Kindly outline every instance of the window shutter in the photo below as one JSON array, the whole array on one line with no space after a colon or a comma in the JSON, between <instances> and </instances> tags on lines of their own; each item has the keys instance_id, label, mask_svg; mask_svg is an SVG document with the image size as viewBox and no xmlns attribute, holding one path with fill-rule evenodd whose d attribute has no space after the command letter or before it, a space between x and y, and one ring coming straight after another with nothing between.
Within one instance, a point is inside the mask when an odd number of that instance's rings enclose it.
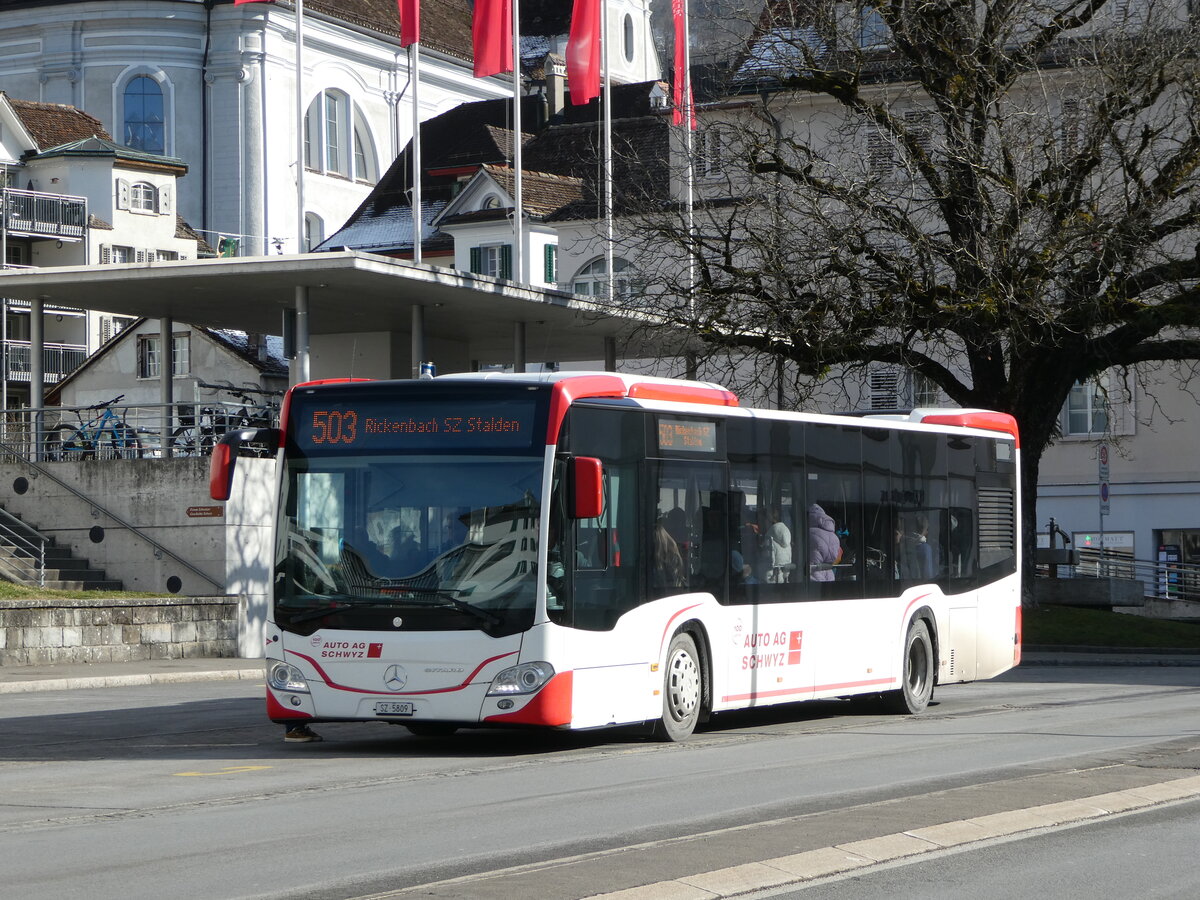
<instances>
[{"instance_id":1,"label":"window shutter","mask_svg":"<svg viewBox=\"0 0 1200 900\"><path fill-rule=\"evenodd\" d=\"M104 265L112 263L111 245L101 245L99 249L100 253L100 264Z\"/></svg>"},{"instance_id":2,"label":"window shutter","mask_svg":"<svg viewBox=\"0 0 1200 900\"><path fill-rule=\"evenodd\" d=\"M557 280L557 246L552 244L548 244L544 246L544 279L547 283L554 284Z\"/></svg>"},{"instance_id":3,"label":"window shutter","mask_svg":"<svg viewBox=\"0 0 1200 900\"><path fill-rule=\"evenodd\" d=\"M112 316L100 316L100 343L102 344L113 338L113 320Z\"/></svg>"},{"instance_id":4,"label":"window shutter","mask_svg":"<svg viewBox=\"0 0 1200 900\"><path fill-rule=\"evenodd\" d=\"M891 175L894 170L895 164L894 150L889 135L877 126L867 126L867 165L868 171L871 175L882 178Z\"/></svg>"},{"instance_id":5,"label":"window shutter","mask_svg":"<svg viewBox=\"0 0 1200 900\"><path fill-rule=\"evenodd\" d=\"M472 247L470 250L470 271L477 274L482 272L482 247Z\"/></svg>"},{"instance_id":6,"label":"window shutter","mask_svg":"<svg viewBox=\"0 0 1200 900\"><path fill-rule=\"evenodd\" d=\"M158 189L157 204L158 211L160 215L171 215L173 212L172 190L170 185L164 185Z\"/></svg>"},{"instance_id":7,"label":"window shutter","mask_svg":"<svg viewBox=\"0 0 1200 900\"><path fill-rule=\"evenodd\" d=\"M1136 381L1123 374L1118 370L1110 370L1107 374L1108 387L1106 397L1108 408L1109 430L1112 435L1134 435L1136 431L1134 394L1136 387Z\"/></svg>"},{"instance_id":8,"label":"window shutter","mask_svg":"<svg viewBox=\"0 0 1200 900\"><path fill-rule=\"evenodd\" d=\"M901 372L899 368L894 366L881 366L872 369L869 374L870 409L875 410L895 410L900 408L900 390Z\"/></svg>"},{"instance_id":9,"label":"window shutter","mask_svg":"<svg viewBox=\"0 0 1200 900\"><path fill-rule=\"evenodd\" d=\"M500 277L506 279L511 279L512 275L512 245L506 244L500 246Z\"/></svg>"},{"instance_id":10,"label":"window shutter","mask_svg":"<svg viewBox=\"0 0 1200 900\"><path fill-rule=\"evenodd\" d=\"M146 262L148 258L146 251L141 249L137 249L135 255L135 262L141 263Z\"/></svg>"},{"instance_id":11,"label":"window shutter","mask_svg":"<svg viewBox=\"0 0 1200 900\"><path fill-rule=\"evenodd\" d=\"M123 179L118 179L116 183L116 203L117 209L128 210L130 206L131 186L129 182Z\"/></svg>"}]
</instances>

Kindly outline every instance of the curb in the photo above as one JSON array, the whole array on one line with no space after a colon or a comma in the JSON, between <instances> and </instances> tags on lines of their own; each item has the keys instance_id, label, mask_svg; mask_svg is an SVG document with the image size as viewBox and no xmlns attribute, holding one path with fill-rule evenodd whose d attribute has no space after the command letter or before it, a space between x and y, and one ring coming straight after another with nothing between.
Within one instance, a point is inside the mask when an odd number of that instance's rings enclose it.
<instances>
[{"instance_id":1,"label":"curb","mask_svg":"<svg viewBox=\"0 0 1200 900\"><path fill-rule=\"evenodd\" d=\"M259 668L167 672L38 679L34 680L0 682L0 695L5 694L67 690L200 682L251 680L261 681L264 677L263 669Z\"/></svg>"},{"instance_id":2,"label":"curb","mask_svg":"<svg viewBox=\"0 0 1200 900\"><path fill-rule=\"evenodd\" d=\"M1187 801L1200 796L1200 776L1193 776L1131 789L945 823L746 864L592 896L588 900L716 900L783 886L800 886L851 871L922 854L1054 828L1067 828L1108 817L1141 811L1169 803ZM426 885L377 896L395 897L431 886Z\"/></svg>"}]
</instances>

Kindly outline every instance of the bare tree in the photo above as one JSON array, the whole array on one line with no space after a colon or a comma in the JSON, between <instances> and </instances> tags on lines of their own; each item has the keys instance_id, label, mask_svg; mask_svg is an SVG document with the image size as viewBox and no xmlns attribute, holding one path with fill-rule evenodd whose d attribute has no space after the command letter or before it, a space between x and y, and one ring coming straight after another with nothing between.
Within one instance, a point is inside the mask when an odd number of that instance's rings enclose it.
<instances>
[{"instance_id":1,"label":"bare tree","mask_svg":"<svg viewBox=\"0 0 1200 900\"><path fill-rule=\"evenodd\" d=\"M1200 229L1200 83L1196 55L1200 32L1185 0L772 0L759 19L749 51L732 67L725 102L703 109L693 154L697 202L690 218L681 203L646 205L626 252L646 261L646 286L630 303L657 320L683 326L709 357L723 350L756 359L751 372L795 375L788 394L879 364L899 366L937 386L956 404L1009 411L1021 428L1026 560L1032 560L1039 465L1072 387L1110 370L1200 358Z\"/></svg>"}]
</instances>

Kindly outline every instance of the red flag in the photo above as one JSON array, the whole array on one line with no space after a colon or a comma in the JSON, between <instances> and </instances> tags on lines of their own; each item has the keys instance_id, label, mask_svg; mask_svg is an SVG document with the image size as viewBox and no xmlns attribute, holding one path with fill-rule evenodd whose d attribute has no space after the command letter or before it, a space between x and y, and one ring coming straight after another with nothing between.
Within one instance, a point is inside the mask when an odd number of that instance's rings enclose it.
<instances>
[{"instance_id":1,"label":"red flag","mask_svg":"<svg viewBox=\"0 0 1200 900\"><path fill-rule=\"evenodd\" d=\"M419 0L397 0L400 24L400 43L403 48L420 41L420 5Z\"/></svg>"},{"instance_id":2,"label":"red flag","mask_svg":"<svg viewBox=\"0 0 1200 900\"><path fill-rule=\"evenodd\" d=\"M687 54L686 0L672 0L674 24L674 49L673 124L678 125L683 123L685 108L691 129L696 129L696 121L691 89L690 75L688 71Z\"/></svg>"},{"instance_id":3,"label":"red flag","mask_svg":"<svg viewBox=\"0 0 1200 900\"><path fill-rule=\"evenodd\" d=\"M513 54L512 33L512 0L476 0L473 21L474 76L480 77L512 71Z\"/></svg>"},{"instance_id":4,"label":"red flag","mask_svg":"<svg viewBox=\"0 0 1200 900\"><path fill-rule=\"evenodd\" d=\"M601 68L600 57L600 0L574 0L574 4L566 53L566 62L571 104L582 105L599 96Z\"/></svg>"}]
</instances>

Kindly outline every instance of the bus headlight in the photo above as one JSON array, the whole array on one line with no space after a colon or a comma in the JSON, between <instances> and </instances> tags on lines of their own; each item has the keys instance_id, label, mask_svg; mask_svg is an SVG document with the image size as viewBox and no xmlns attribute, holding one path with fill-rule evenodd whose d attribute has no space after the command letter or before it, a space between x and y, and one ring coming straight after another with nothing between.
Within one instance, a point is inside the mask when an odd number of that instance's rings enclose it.
<instances>
[{"instance_id":1,"label":"bus headlight","mask_svg":"<svg viewBox=\"0 0 1200 900\"><path fill-rule=\"evenodd\" d=\"M276 690L297 693L310 693L305 677L295 666L282 662L274 662L268 666L267 673L268 684Z\"/></svg>"},{"instance_id":2,"label":"bus headlight","mask_svg":"<svg viewBox=\"0 0 1200 900\"><path fill-rule=\"evenodd\" d=\"M488 696L526 694L535 692L547 683L555 674L552 666L548 662L536 661L521 664L501 671L494 679L488 691Z\"/></svg>"}]
</instances>

